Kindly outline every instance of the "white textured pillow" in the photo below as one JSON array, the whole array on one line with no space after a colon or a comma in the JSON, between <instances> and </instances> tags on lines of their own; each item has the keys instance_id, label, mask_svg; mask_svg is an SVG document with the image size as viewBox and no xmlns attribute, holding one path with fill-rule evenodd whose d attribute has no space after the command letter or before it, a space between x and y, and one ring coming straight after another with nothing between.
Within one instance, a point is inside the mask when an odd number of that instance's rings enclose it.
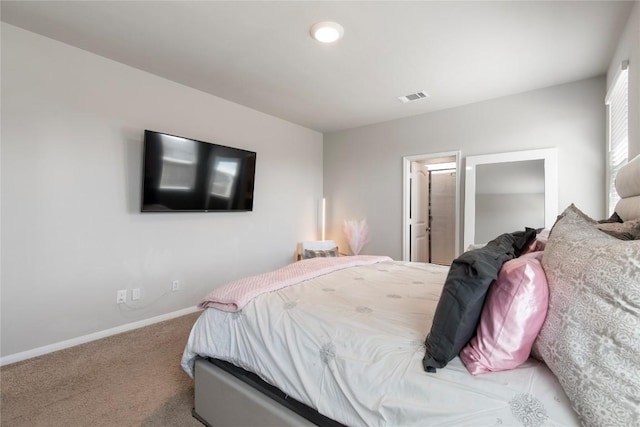
<instances>
[{"instance_id":1,"label":"white textured pillow","mask_svg":"<svg viewBox=\"0 0 640 427\"><path fill-rule=\"evenodd\" d=\"M556 222L546 246L542 261L549 285L549 304L548 313L534 346L534 355L541 357L558 378L584 425L591 426L621 426L640 425L640 241L622 241L601 232L571 205Z\"/></svg>"}]
</instances>

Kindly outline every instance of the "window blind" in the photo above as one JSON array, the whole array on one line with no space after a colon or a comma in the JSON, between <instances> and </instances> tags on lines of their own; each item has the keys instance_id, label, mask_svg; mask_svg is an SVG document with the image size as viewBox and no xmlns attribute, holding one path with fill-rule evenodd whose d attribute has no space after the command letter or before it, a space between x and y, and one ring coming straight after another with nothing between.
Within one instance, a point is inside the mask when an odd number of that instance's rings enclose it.
<instances>
[{"instance_id":1,"label":"window blind","mask_svg":"<svg viewBox=\"0 0 640 427\"><path fill-rule=\"evenodd\" d=\"M620 198L617 193L615 187L615 178L618 171L628 162L628 61L623 61L621 67L608 91L605 101L608 112L608 139L607 174L608 212L610 216L614 211L616 204Z\"/></svg>"}]
</instances>

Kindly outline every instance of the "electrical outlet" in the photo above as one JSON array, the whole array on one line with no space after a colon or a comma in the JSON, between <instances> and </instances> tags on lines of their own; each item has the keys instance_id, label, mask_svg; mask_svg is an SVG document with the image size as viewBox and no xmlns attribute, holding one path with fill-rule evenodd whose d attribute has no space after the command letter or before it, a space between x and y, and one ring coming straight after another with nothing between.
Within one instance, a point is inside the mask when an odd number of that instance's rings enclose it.
<instances>
[{"instance_id":1,"label":"electrical outlet","mask_svg":"<svg viewBox=\"0 0 640 427\"><path fill-rule=\"evenodd\" d=\"M140 288L136 288L132 289L132 300L139 300L140 298Z\"/></svg>"},{"instance_id":2,"label":"electrical outlet","mask_svg":"<svg viewBox=\"0 0 640 427\"><path fill-rule=\"evenodd\" d=\"M117 293L117 304L121 304L126 303L127 295L127 290L118 290Z\"/></svg>"},{"instance_id":3,"label":"electrical outlet","mask_svg":"<svg viewBox=\"0 0 640 427\"><path fill-rule=\"evenodd\" d=\"M180 284L179 280L173 280L172 285L172 291L178 291L180 288Z\"/></svg>"}]
</instances>

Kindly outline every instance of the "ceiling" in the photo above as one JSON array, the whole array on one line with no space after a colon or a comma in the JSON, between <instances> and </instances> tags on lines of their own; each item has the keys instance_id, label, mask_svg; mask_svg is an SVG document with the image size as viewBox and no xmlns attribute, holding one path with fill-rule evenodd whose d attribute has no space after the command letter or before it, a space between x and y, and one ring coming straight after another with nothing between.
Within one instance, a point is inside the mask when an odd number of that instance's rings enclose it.
<instances>
[{"instance_id":1,"label":"ceiling","mask_svg":"<svg viewBox=\"0 0 640 427\"><path fill-rule=\"evenodd\" d=\"M23 28L174 81L321 132L331 132L444 109L601 75L605 73L634 2L610 1L470 1L278 1L1 1L1 21ZM334 45L324 45L310 38L309 29L315 22L333 20L344 26L344 37ZM431 98L403 104L396 97L424 90Z\"/></svg>"}]
</instances>

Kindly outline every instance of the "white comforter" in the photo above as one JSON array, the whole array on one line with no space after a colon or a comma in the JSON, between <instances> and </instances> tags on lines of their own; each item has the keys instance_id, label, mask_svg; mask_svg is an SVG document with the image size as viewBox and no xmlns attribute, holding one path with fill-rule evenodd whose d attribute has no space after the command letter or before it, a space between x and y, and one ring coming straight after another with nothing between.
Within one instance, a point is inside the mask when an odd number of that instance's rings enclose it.
<instances>
[{"instance_id":1,"label":"white comforter","mask_svg":"<svg viewBox=\"0 0 640 427\"><path fill-rule=\"evenodd\" d=\"M423 343L428 331L448 268L429 264L396 262L390 261L367 266L349 268L310 280L298 285L261 295L247 304L242 311L230 313L211 308L205 310L194 326L183 355L182 366L192 376L196 356L222 359L255 373L287 394L315 409L326 416L349 426L490 426L557 426L578 425L578 421L555 377L544 365L531 359L516 370L472 377L457 358L434 374L424 372L421 362L424 355Z\"/></svg>"}]
</instances>

